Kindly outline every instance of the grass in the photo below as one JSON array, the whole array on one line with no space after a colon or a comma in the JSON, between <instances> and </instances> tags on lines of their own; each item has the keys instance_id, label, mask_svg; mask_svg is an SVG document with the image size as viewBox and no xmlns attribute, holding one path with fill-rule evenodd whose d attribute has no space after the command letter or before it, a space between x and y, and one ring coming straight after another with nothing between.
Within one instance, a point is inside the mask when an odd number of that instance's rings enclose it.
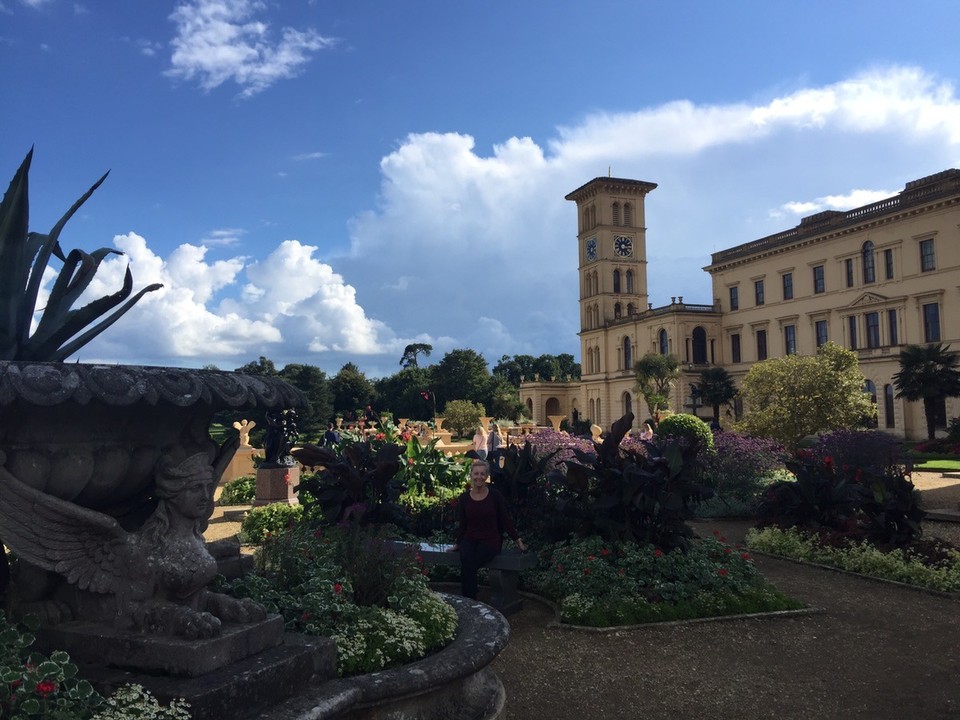
<instances>
[{"instance_id":1,"label":"grass","mask_svg":"<svg viewBox=\"0 0 960 720\"><path fill-rule=\"evenodd\" d=\"M954 459L936 458L913 463L913 469L917 471L930 472L949 472L960 471L960 459Z\"/></svg>"}]
</instances>

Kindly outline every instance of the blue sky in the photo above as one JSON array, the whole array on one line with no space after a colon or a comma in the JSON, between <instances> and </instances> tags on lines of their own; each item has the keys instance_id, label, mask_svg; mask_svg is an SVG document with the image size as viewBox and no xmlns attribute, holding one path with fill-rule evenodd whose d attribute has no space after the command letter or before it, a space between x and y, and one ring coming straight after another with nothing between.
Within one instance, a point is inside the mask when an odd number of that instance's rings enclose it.
<instances>
[{"instance_id":1,"label":"blue sky","mask_svg":"<svg viewBox=\"0 0 960 720\"><path fill-rule=\"evenodd\" d=\"M562 196L594 177L608 174L659 183L647 199L648 286L654 306L680 294L689 302L710 302L709 253L797 225L801 217L825 209L846 209L897 193L908 180L960 165L960 61L952 31L960 24L960 5L954 2L791 2L577 1L460 2L191 0L178 2L0 0L0 180L4 185L33 145L31 228L45 232L104 170L111 174L61 237L65 248L122 248L127 256L105 263L90 293L105 295L117 287L129 261L137 288L157 280L166 284L77 357L92 361L234 368L263 354L278 363L307 362L333 373L348 360L375 376L395 372L404 345L414 341L434 344L434 361L451 348L476 348L493 366L502 354L578 353L576 209Z\"/></svg>"}]
</instances>

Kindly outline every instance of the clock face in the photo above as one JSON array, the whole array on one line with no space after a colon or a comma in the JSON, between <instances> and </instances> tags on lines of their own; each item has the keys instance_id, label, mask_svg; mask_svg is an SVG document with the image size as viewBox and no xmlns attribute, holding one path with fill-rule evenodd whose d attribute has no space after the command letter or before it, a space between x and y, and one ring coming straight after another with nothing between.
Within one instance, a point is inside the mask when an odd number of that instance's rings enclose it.
<instances>
[{"instance_id":1,"label":"clock face","mask_svg":"<svg viewBox=\"0 0 960 720\"><path fill-rule=\"evenodd\" d=\"M589 238L586 243L586 256L588 261L592 261L596 259L597 255L597 243L596 238Z\"/></svg>"},{"instance_id":2,"label":"clock face","mask_svg":"<svg viewBox=\"0 0 960 720\"><path fill-rule=\"evenodd\" d=\"M627 257L632 255L633 247L633 239L627 236L617 236L614 240L615 251L618 256Z\"/></svg>"}]
</instances>

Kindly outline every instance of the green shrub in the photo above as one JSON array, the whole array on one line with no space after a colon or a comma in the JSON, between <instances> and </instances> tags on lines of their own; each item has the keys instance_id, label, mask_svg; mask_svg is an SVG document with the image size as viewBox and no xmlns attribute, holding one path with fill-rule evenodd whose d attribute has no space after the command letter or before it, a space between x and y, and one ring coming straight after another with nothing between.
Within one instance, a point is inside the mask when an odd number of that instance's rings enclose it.
<instances>
[{"instance_id":1,"label":"green shrub","mask_svg":"<svg viewBox=\"0 0 960 720\"><path fill-rule=\"evenodd\" d=\"M712 449L714 445L713 433L707 423L694 415L683 413L676 413L663 418L657 426L656 433L662 436L669 437L682 438L687 440L702 451Z\"/></svg>"},{"instance_id":2,"label":"green shrub","mask_svg":"<svg viewBox=\"0 0 960 720\"><path fill-rule=\"evenodd\" d=\"M597 536L555 545L541 552L539 568L524 575L524 585L559 602L563 622L595 626L609 626L666 620L797 608L799 604L778 593L765 582L746 552L731 547L718 538L696 541L685 554L677 550L665 553L652 546L643 547L630 542L606 542Z\"/></svg>"},{"instance_id":3,"label":"green shrub","mask_svg":"<svg viewBox=\"0 0 960 720\"><path fill-rule=\"evenodd\" d=\"M484 406L479 403L473 403L467 400L450 400L444 406L443 416L446 422L444 428L451 430L453 434L462 437L471 436L480 424L480 417L485 416L486 412Z\"/></svg>"},{"instance_id":4,"label":"green shrub","mask_svg":"<svg viewBox=\"0 0 960 720\"><path fill-rule=\"evenodd\" d=\"M252 503L255 497L256 491L256 481L255 477L251 475L239 477L229 482L224 485L218 502L221 506L238 505L247 505Z\"/></svg>"},{"instance_id":5,"label":"green shrub","mask_svg":"<svg viewBox=\"0 0 960 720\"><path fill-rule=\"evenodd\" d=\"M303 506L279 502L252 508L245 517L241 525L240 537L244 543L255 544L263 543L269 536L282 534L290 527L302 518L303 512Z\"/></svg>"},{"instance_id":6,"label":"green shrub","mask_svg":"<svg viewBox=\"0 0 960 720\"><path fill-rule=\"evenodd\" d=\"M841 546L825 545L815 536L795 528L767 527L748 531L746 542L748 547L753 550L826 565L866 575L948 592L960 592L960 551L953 549L945 551L946 557L932 564L923 561L921 557L901 548L884 551L867 542L850 542Z\"/></svg>"}]
</instances>

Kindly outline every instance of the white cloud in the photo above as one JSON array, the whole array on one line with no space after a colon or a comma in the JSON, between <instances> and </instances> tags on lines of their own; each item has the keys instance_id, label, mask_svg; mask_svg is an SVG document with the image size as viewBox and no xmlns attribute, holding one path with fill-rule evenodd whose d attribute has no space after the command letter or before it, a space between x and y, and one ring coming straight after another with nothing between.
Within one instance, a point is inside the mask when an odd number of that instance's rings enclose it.
<instances>
[{"instance_id":1,"label":"white cloud","mask_svg":"<svg viewBox=\"0 0 960 720\"><path fill-rule=\"evenodd\" d=\"M846 194L840 195L829 195L817 198L812 201L793 201L785 203L782 207L786 211L795 215L807 215L826 210L835 210L840 211L856 208L888 198L896 194L897 191L881 190L856 189Z\"/></svg>"},{"instance_id":2,"label":"white cloud","mask_svg":"<svg viewBox=\"0 0 960 720\"><path fill-rule=\"evenodd\" d=\"M224 246L236 244L246 232L246 230L235 228L214 229L206 234L200 241L203 246Z\"/></svg>"},{"instance_id":3,"label":"white cloud","mask_svg":"<svg viewBox=\"0 0 960 720\"><path fill-rule=\"evenodd\" d=\"M281 30L279 40L271 36L269 24L254 18L266 9L264 3L253 0L191 0L179 4L170 17L177 26L177 34L172 43L171 67L166 74L174 78L197 81L204 90L211 90L229 81L237 83L242 89L241 97L249 97L268 88L279 80L296 76L308 61L310 53L334 45L334 40L320 35L313 30L302 30L286 27Z\"/></svg>"},{"instance_id":4,"label":"white cloud","mask_svg":"<svg viewBox=\"0 0 960 720\"><path fill-rule=\"evenodd\" d=\"M328 153L318 151L316 152L312 152L295 155L293 159L297 161L311 160L320 159L328 157Z\"/></svg>"}]
</instances>

